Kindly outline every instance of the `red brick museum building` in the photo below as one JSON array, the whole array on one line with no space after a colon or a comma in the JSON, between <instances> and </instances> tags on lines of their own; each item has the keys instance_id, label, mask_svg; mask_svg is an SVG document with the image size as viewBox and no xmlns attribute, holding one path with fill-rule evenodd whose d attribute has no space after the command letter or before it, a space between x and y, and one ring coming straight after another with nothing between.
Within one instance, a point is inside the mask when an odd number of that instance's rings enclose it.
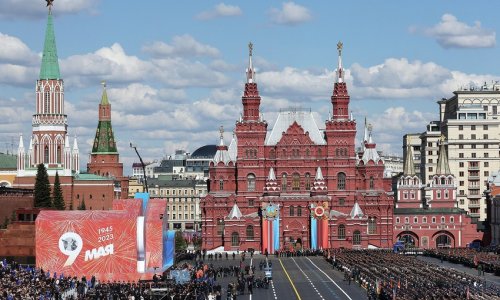
<instances>
[{"instance_id":1,"label":"red brick museum building","mask_svg":"<svg viewBox=\"0 0 500 300\"><path fill-rule=\"evenodd\" d=\"M439 159L440 171L429 183L424 183L407 168L398 181L395 195L392 188L392 178L384 177L384 162L378 154L371 132L366 123L360 152L355 150L356 121L349 112L350 99L342 65L342 44L338 43L338 62L331 100L331 110L322 130L318 127L311 111L300 109L281 110L272 129L268 132L268 124L262 117L260 105L261 101L252 60L252 47L251 43L246 82L242 98L243 114L236 123L233 138L229 146L225 146L222 127L217 152L210 166L209 193L202 201L202 224L203 248L209 250L222 248L226 251L241 251L251 249L272 253L276 251L306 248L314 249L337 248L391 248L398 239L422 248L449 247L465 247L468 243L482 239L482 233L477 231L469 216L457 206L455 178L450 173L443 140ZM413 166L413 160L407 162Z\"/></svg>"}]
</instances>

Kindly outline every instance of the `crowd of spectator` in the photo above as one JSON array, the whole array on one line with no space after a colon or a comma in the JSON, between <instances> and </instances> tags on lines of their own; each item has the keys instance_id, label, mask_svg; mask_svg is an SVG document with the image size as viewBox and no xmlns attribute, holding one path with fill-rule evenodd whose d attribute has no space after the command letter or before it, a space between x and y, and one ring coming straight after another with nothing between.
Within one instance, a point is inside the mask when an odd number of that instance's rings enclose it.
<instances>
[{"instance_id":1,"label":"crowd of spectator","mask_svg":"<svg viewBox=\"0 0 500 300\"><path fill-rule=\"evenodd\" d=\"M0 262L0 300L29 299L39 300L52 299L103 299L107 300L124 299L131 300L142 299L201 300L234 299L238 296L247 292L252 294L254 288L268 288L269 282L263 278L255 276L255 266L250 266L245 263L245 255L241 255L238 262L234 265L214 267L212 263L206 263L195 253L183 253L175 257L181 262L160 275L155 274L152 280L137 282L101 282L94 277L88 278L65 277L64 275L52 274L43 270L29 266L23 266L11 261L9 265L5 260ZM179 280L170 276L170 271L183 271L187 276L186 280ZM229 284L223 288L220 283L222 278L228 278Z\"/></svg>"},{"instance_id":2,"label":"crowd of spectator","mask_svg":"<svg viewBox=\"0 0 500 300\"><path fill-rule=\"evenodd\" d=\"M333 249L324 253L328 261L332 263L334 267L344 273L345 280L357 282L367 290L368 299L403 299L408 300L427 299L500 299L500 289L493 285L487 283L483 278L458 271L454 269L446 268L420 260L413 256L394 253L388 250L353 250Z\"/></svg>"},{"instance_id":3,"label":"crowd of spectator","mask_svg":"<svg viewBox=\"0 0 500 300\"><path fill-rule=\"evenodd\" d=\"M489 251L495 249L484 248L480 249L460 248L451 248L449 249L428 249L423 252L424 255L455 263L461 264L468 267L481 269L480 270L500 276L500 256L495 252Z\"/></svg>"}]
</instances>

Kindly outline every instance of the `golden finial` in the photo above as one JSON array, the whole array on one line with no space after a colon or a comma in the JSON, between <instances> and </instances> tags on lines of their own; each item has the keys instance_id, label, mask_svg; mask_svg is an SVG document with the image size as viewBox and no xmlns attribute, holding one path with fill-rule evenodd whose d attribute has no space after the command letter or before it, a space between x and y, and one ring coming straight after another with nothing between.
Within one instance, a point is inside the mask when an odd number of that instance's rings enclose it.
<instances>
[{"instance_id":1,"label":"golden finial","mask_svg":"<svg viewBox=\"0 0 500 300\"><path fill-rule=\"evenodd\" d=\"M439 141L440 139L441 144L443 144L445 140L445 137L443 133L442 136L441 134Z\"/></svg>"},{"instance_id":2,"label":"golden finial","mask_svg":"<svg viewBox=\"0 0 500 300\"><path fill-rule=\"evenodd\" d=\"M340 40L337 44L337 48L339 55L340 56L341 56L342 48L343 48L343 44Z\"/></svg>"},{"instance_id":3,"label":"golden finial","mask_svg":"<svg viewBox=\"0 0 500 300\"><path fill-rule=\"evenodd\" d=\"M253 49L253 45L252 42L249 42L248 46L249 50L249 56L252 56Z\"/></svg>"}]
</instances>

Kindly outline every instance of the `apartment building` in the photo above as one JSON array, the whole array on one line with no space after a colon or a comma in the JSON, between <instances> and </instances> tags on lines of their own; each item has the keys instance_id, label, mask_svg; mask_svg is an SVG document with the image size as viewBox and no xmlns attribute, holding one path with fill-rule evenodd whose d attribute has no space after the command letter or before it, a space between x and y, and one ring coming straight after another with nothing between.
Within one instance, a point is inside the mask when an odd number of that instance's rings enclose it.
<instances>
[{"instance_id":1,"label":"apartment building","mask_svg":"<svg viewBox=\"0 0 500 300\"><path fill-rule=\"evenodd\" d=\"M167 217L170 230L192 230L197 231L201 230L201 222L200 197L204 197L207 193L207 185L205 181L201 180L174 180L168 176L160 176L157 178L148 178L148 187L151 198L160 198L164 199L168 202L167 209Z\"/></svg>"},{"instance_id":2,"label":"apartment building","mask_svg":"<svg viewBox=\"0 0 500 300\"><path fill-rule=\"evenodd\" d=\"M457 90L452 97L443 99L437 102L439 106L439 121L433 121L427 126L427 130L420 135L421 151L421 178L425 183L435 174L438 154L438 141L442 135L447 143L446 149L448 156L451 173L457 178L457 193L458 207L467 210L471 217L481 221L485 220L487 203L483 191L487 189L488 177L495 171L500 170L500 114L499 110L500 102L500 84L496 82L491 84L486 83L480 87L473 86Z\"/></svg>"}]
</instances>

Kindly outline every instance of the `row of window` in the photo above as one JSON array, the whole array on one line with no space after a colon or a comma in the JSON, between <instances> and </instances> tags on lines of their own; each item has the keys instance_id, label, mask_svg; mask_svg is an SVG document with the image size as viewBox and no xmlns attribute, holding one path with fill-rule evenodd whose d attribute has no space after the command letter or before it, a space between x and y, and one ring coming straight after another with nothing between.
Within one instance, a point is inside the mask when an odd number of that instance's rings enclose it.
<instances>
[{"instance_id":1,"label":"row of window","mask_svg":"<svg viewBox=\"0 0 500 300\"><path fill-rule=\"evenodd\" d=\"M167 216L168 220L176 220L176 217L178 220L182 220L182 218L183 214L178 213L180 214L171 213L173 214L168 213ZM194 214L190 214L190 218L188 218L189 214L184 214L184 219L187 220L194 220ZM199 219L201 219L201 213L199 216Z\"/></svg>"},{"instance_id":2,"label":"row of window","mask_svg":"<svg viewBox=\"0 0 500 300\"><path fill-rule=\"evenodd\" d=\"M469 171L468 174L469 177L479 177L480 175L479 171ZM459 177L463 177L465 176L465 172L463 171L459 171ZM485 177L489 176L489 171L483 171L483 173Z\"/></svg>"},{"instance_id":3,"label":"row of window","mask_svg":"<svg viewBox=\"0 0 500 300\"><path fill-rule=\"evenodd\" d=\"M294 173L292 176L292 181L291 190L296 191L300 190L301 185L301 181L300 174ZM337 190L345 190L346 178L346 174L341 172L337 174ZM247 174L247 191L255 191L256 187L255 180L256 178L254 174ZM281 179L281 189L284 193L289 190L288 177L286 173L283 173ZM306 172L304 179L304 186L305 190L311 190L311 174ZM219 179L219 189L223 191L224 184L223 179ZM374 187L374 181L373 177L370 177L370 188L373 189Z\"/></svg>"},{"instance_id":4,"label":"row of window","mask_svg":"<svg viewBox=\"0 0 500 300\"><path fill-rule=\"evenodd\" d=\"M404 219L404 223L407 224L411 223L410 222L410 217L405 217ZM413 217L413 223L415 224L419 223L419 218L417 217ZM426 224L427 222L427 217L422 217L421 223ZM441 216L441 223L445 223L446 222L446 218L443 216ZM450 217L449 218L449 223L454 223L454 217L452 216ZM432 217L432 223L436 223L437 218L436 217ZM396 220L396 224L400 224L400 217L397 217Z\"/></svg>"},{"instance_id":5,"label":"row of window","mask_svg":"<svg viewBox=\"0 0 500 300\"><path fill-rule=\"evenodd\" d=\"M286 149L285 148L281 150L281 157L285 158L289 156L293 157L297 157L297 158L301 156L301 153L299 148L292 148L291 150L291 154L290 156ZM275 159L277 156L276 151L273 149L271 149L269 155L271 159ZM305 157L310 157L311 155L311 151L308 147L305 151ZM322 156L322 151L321 149L317 149L316 153L318 158ZM342 156L338 154L337 154L337 156ZM347 151L347 149L344 150Z\"/></svg>"},{"instance_id":6,"label":"row of window","mask_svg":"<svg viewBox=\"0 0 500 300\"><path fill-rule=\"evenodd\" d=\"M464 125L459 125L458 129L461 131L464 130ZM470 130L476 130L476 125L471 125L470 128ZM488 130L488 125L483 125L483 130ZM495 105L495 109L496 111L496 107Z\"/></svg>"},{"instance_id":7,"label":"row of window","mask_svg":"<svg viewBox=\"0 0 500 300\"><path fill-rule=\"evenodd\" d=\"M470 144L470 148L473 149L480 149L482 145L483 150L484 149L489 149L489 144ZM459 149L466 149L467 144L460 144L458 145Z\"/></svg>"},{"instance_id":8,"label":"row of window","mask_svg":"<svg viewBox=\"0 0 500 300\"><path fill-rule=\"evenodd\" d=\"M471 134L470 139L474 140L477 139L477 135L475 134ZM487 140L489 136L487 135L489 134L483 134L483 139L486 140ZM464 139L464 135L463 134L459 134L458 139Z\"/></svg>"},{"instance_id":9,"label":"row of window","mask_svg":"<svg viewBox=\"0 0 500 300\"><path fill-rule=\"evenodd\" d=\"M195 190L191 189L192 190L183 189L185 190L177 190L161 189L160 188L159 193L161 196L166 195L171 195L169 194L176 195L193 195L195 194ZM158 190L155 190L153 189L151 190L152 194L158 194ZM201 194L203 190L199 190L198 193Z\"/></svg>"},{"instance_id":10,"label":"row of window","mask_svg":"<svg viewBox=\"0 0 500 300\"><path fill-rule=\"evenodd\" d=\"M172 207L171 205L171 210L174 211L176 210L176 206L174 204ZM179 212L180 211L182 210L182 206L180 204L178 207ZM184 208L185 211L189 210L188 209L188 205L185 205ZM190 206L191 210L194 210L194 205L192 205Z\"/></svg>"},{"instance_id":11,"label":"row of window","mask_svg":"<svg viewBox=\"0 0 500 300\"><path fill-rule=\"evenodd\" d=\"M231 235L231 246L236 247L240 245L240 237L238 232L232 232ZM353 232L353 239L352 237L353 245L360 245L361 243L361 233L358 229ZM252 225L248 225L246 229L246 234L247 240L254 240L254 232L253 227ZM346 239L345 227L346 226L342 224L338 226L338 239ZM222 235L222 232L221 234L218 235Z\"/></svg>"}]
</instances>

